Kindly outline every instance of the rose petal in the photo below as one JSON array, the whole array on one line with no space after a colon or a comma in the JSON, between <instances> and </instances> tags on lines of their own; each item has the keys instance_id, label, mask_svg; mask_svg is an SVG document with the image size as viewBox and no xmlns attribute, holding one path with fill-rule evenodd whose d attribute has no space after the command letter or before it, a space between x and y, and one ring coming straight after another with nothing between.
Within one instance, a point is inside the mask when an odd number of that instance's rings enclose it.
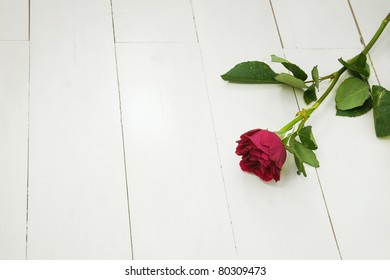
<instances>
[{"instance_id":1,"label":"rose petal","mask_svg":"<svg viewBox=\"0 0 390 280\"><path fill-rule=\"evenodd\" d=\"M267 130L253 129L240 136L236 150L236 154L242 156L240 163L241 170L253 173L265 181L269 181L273 179L276 181L280 181L280 173L287 156L286 150L279 136L275 133Z\"/></svg>"}]
</instances>

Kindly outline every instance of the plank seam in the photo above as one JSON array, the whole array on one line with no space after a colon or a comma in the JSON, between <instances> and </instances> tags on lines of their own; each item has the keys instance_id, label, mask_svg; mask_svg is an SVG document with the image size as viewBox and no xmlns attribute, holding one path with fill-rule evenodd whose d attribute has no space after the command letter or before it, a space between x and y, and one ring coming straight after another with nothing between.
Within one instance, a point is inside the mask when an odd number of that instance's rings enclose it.
<instances>
[{"instance_id":1,"label":"plank seam","mask_svg":"<svg viewBox=\"0 0 390 280\"><path fill-rule=\"evenodd\" d=\"M366 44L359 25L357 19L356 15L353 9L352 4L350 0L347 0L348 4L354 20L360 39L360 41L364 48L366 47ZM371 65L374 72L374 74L379 84L380 85L381 85L380 80L376 71L375 66L370 55L371 54L367 54L369 60Z\"/></svg>"},{"instance_id":2,"label":"plank seam","mask_svg":"<svg viewBox=\"0 0 390 280\"><path fill-rule=\"evenodd\" d=\"M30 40L20 39L0 39L0 42L27 42Z\"/></svg>"},{"instance_id":3,"label":"plank seam","mask_svg":"<svg viewBox=\"0 0 390 280\"><path fill-rule=\"evenodd\" d=\"M195 14L194 13L192 0L190 0L191 9L193 22L196 36L197 43L199 44L199 39L197 27L195 18Z\"/></svg>"},{"instance_id":4,"label":"plank seam","mask_svg":"<svg viewBox=\"0 0 390 280\"><path fill-rule=\"evenodd\" d=\"M198 42L192 41L117 41L116 44L193 44Z\"/></svg>"},{"instance_id":5,"label":"plank seam","mask_svg":"<svg viewBox=\"0 0 390 280\"><path fill-rule=\"evenodd\" d=\"M272 13L274 20L278 35L282 50L283 48L284 50L284 45L281 34L278 24L276 17L275 11L272 3L272 0L269 0L269 2Z\"/></svg>"},{"instance_id":6,"label":"plank seam","mask_svg":"<svg viewBox=\"0 0 390 280\"><path fill-rule=\"evenodd\" d=\"M315 168L316 174L320 189L323 200L328 218L336 245L340 259L342 259L342 257L340 249L335 231L326 200L324 192L322 186L319 174L317 170L317 168ZM273 7L272 0L269 0L269 2L272 12L275 23L279 38L281 46L283 50L284 55L286 58L285 51L285 50L290 49L298 49L298 48L289 48L285 49L280 31L277 20L274 8ZM294 94L297 106L300 111L300 107L299 103L295 89L293 89ZM318 48L321 49L325 49L329 50L329 48ZM312 48L307 48L310 49L314 49ZM360 35L360 31L359 29L359 33ZM300 48L299 49L303 49L304 48Z\"/></svg>"},{"instance_id":7,"label":"plank seam","mask_svg":"<svg viewBox=\"0 0 390 280\"><path fill-rule=\"evenodd\" d=\"M281 46L283 53L283 54L286 59L286 54L282 38L278 24L278 23L273 5L271 0L269 0L269 2L270 6L274 21L278 35ZM296 91L293 87L292 89L295 99L295 101L299 111L301 110L297 95Z\"/></svg>"},{"instance_id":8,"label":"plank seam","mask_svg":"<svg viewBox=\"0 0 390 280\"><path fill-rule=\"evenodd\" d=\"M25 240L26 244L25 251L25 258L27 261L28 257L28 236L29 230L28 232L29 226L29 196L30 174L30 94L31 82L30 84L31 78L31 42L29 42L28 45L28 81L27 104L27 144L26 173L26 205L25 236Z\"/></svg>"},{"instance_id":9,"label":"plank seam","mask_svg":"<svg viewBox=\"0 0 390 280\"><path fill-rule=\"evenodd\" d=\"M232 220L231 210L230 208L228 195L224 175L221 158L219 144L217 139L217 135L215 125L214 116L211 103L210 97L205 70L203 56L198 35L197 28L196 19L194 10L192 0L190 0L191 7L193 18L195 30L196 32L198 49L200 57L202 67L203 77L205 87L208 100L209 110L212 123L213 130L218 159L220 165L220 169L223 186L224 190L227 209L228 212L231 229L236 256L237 259L239 259L238 251L235 234L233 221Z\"/></svg>"},{"instance_id":10,"label":"plank seam","mask_svg":"<svg viewBox=\"0 0 390 280\"><path fill-rule=\"evenodd\" d=\"M31 21L31 0L28 0L28 28L27 26L28 30L28 41L32 40L31 39L31 35L30 37L31 31L30 33Z\"/></svg>"},{"instance_id":11,"label":"plank seam","mask_svg":"<svg viewBox=\"0 0 390 280\"><path fill-rule=\"evenodd\" d=\"M350 0L347 0L351 13L353 17L354 21L355 24L360 38L359 37L360 41L360 43L364 46L362 47L366 47L366 45L363 37L362 34L360 27L357 21L356 15L355 14L351 3Z\"/></svg>"},{"instance_id":12,"label":"plank seam","mask_svg":"<svg viewBox=\"0 0 390 280\"><path fill-rule=\"evenodd\" d=\"M126 190L127 204L128 218L130 237L131 260L134 260L134 252L132 232L131 213L130 205L129 190L128 177L126 155L125 141L123 121L122 105L121 96L119 76L119 72L117 55L116 40L115 27L114 18L114 14L112 0L110 0L112 25L113 39L115 59L116 74L118 94L119 107L120 119L121 130L122 146L123 156L125 175Z\"/></svg>"},{"instance_id":13,"label":"plank seam","mask_svg":"<svg viewBox=\"0 0 390 280\"><path fill-rule=\"evenodd\" d=\"M332 231L335 242L338 252L341 261L343 259L337 238L337 236L335 230L330 213L327 202L326 201L325 195L317 168L315 168L316 174L317 174L317 178L320 188L326 210L328 218Z\"/></svg>"}]
</instances>

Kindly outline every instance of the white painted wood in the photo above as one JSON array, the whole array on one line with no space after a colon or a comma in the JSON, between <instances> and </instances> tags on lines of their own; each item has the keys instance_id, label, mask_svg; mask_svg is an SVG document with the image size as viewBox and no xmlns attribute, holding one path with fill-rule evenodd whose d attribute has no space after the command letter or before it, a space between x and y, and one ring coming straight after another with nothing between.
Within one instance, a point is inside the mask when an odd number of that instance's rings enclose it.
<instances>
[{"instance_id":1,"label":"white painted wood","mask_svg":"<svg viewBox=\"0 0 390 280\"><path fill-rule=\"evenodd\" d=\"M0 40L28 40L28 4L29 0L11 0L13 1L5 0L0 0Z\"/></svg>"},{"instance_id":2,"label":"white painted wood","mask_svg":"<svg viewBox=\"0 0 390 280\"><path fill-rule=\"evenodd\" d=\"M361 117L352 119L336 117L334 109L334 98L330 98L321 107L312 120L313 125L321 129L316 129L317 141L320 147L318 153L321 163L319 174L334 224L342 255L346 259L389 259L390 243L388 239L390 228L389 204L387 199L390 193L388 182L390 178L387 170L390 153L388 140L375 138L374 125L371 112ZM353 6L360 28L367 43L379 25L381 19L388 14L378 2L365 3L353 0ZM339 67L337 60L340 56L347 58L356 55L360 50L342 51L298 51L294 56L290 50L287 55L305 61L320 65L324 74L329 73ZM372 54L375 67L383 84L389 84L386 69L388 63L388 31L387 29L382 38L374 48ZM371 83L376 83L375 77L371 77ZM377 22L372 18L379 18Z\"/></svg>"},{"instance_id":3,"label":"white painted wood","mask_svg":"<svg viewBox=\"0 0 390 280\"><path fill-rule=\"evenodd\" d=\"M191 8L190 0L145 0L141 1L135 0L112 0L114 14L115 24L116 42L144 42L169 41L180 42L185 41L196 42L196 36Z\"/></svg>"},{"instance_id":4,"label":"white painted wood","mask_svg":"<svg viewBox=\"0 0 390 280\"><path fill-rule=\"evenodd\" d=\"M256 177L242 172L238 165L239 159L234 153L238 136L247 130L258 127L276 130L292 118L298 109L291 90L273 85L243 85L226 83L218 77L238 62L249 60L270 61L269 54L285 55L309 71L314 64L319 64L320 74L326 74L339 66L336 59L351 57L363 48L347 1L271 0L286 51L282 51L269 0L219 0L165 1L135 1L113 0L117 42L161 42L148 44L117 44L125 135L126 158L130 192L127 198L110 1L100 0L73 1L33 0L32 5L29 193L27 259L128 259L132 257L127 199L130 200L135 259L338 259L339 255L315 170L308 167L308 178L298 177L292 158L288 157L279 183L264 183ZM355 119L334 117L334 101L329 98L310 120L319 146L317 153L321 164L318 173L343 259L388 259L390 250L390 225L388 160L390 153L388 140L375 138L372 113ZM28 96L28 42L0 42L0 259L22 259L26 257L26 223ZM28 0L0 1L0 41L28 40ZM366 44L382 19L389 11L389 0L362 1L350 0ZM390 88L388 53L390 32L389 27L370 55L382 86ZM191 6L193 6L200 44L200 55ZM299 105L304 104L298 92Z\"/></svg>"},{"instance_id":5,"label":"white painted wood","mask_svg":"<svg viewBox=\"0 0 390 280\"><path fill-rule=\"evenodd\" d=\"M219 160L206 89L202 72L201 60L197 44L191 43L149 43L145 44L117 44L124 127L125 131L126 155L130 189L130 199L133 227L134 255L136 259L235 259L236 254Z\"/></svg>"},{"instance_id":6,"label":"white painted wood","mask_svg":"<svg viewBox=\"0 0 390 280\"><path fill-rule=\"evenodd\" d=\"M217 1L195 0L193 3L194 11L203 59L223 171L236 241L238 257L242 259L338 259L338 253L315 171L311 168L307 168L308 178L297 177L293 159L289 156L283 170L281 181L277 183L264 183L259 178L242 172L238 166L239 158L235 155L236 141L243 132L254 128L267 128L271 130L278 130L293 117L298 109L293 93L288 87L269 85L250 85L230 84L222 81L219 75L224 73L237 63L249 60L261 60L269 62L271 53L283 56L269 1L246 1L246 6L238 1Z\"/></svg>"},{"instance_id":7,"label":"white painted wood","mask_svg":"<svg viewBox=\"0 0 390 280\"><path fill-rule=\"evenodd\" d=\"M361 46L359 39L358 32L351 12L347 1L331 0L324 1L320 0L297 0L293 1L279 0L271 0L273 4L274 9L283 42L285 48L357 48Z\"/></svg>"},{"instance_id":8,"label":"white painted wood","mask_svg":"<svg viewBox=\"0 0 390 280\"><path fill-rule=\"evenodd\" d=\"M367 44L377 30L382 20L387 16L390 11L390 1L386 0L378 0L370 2L368 1L355 1L351 1L358 23L364 39ZM370 53L371 58L372 60L381 85L390 90L390 80L387 75L390 71L390 58L389 54L390 44L390 26L389 24Z\"/></svg>"},{"instance_id":9,"label":"white painted wood","mask_svg":"<svg viewBox=\"0 0 390 280\"><path fill-rule=\"evenodd\" d=\"M25 259L26 237L26 200L27 180L27 149L28 127L28 48L29 46L27 42L0 42L0 225L0 259Z\"/></svg>"},{"instance_id":10,"label":"white painted wood","mask_svg":"<svg viewBox=\"0 0 390 280\"><path fill-rule=\"evenodd\" d=\"M388 237L390 233L390 207L388 201L390 194L389 184L390 176L388 171L390 151L388 139L379 139L375 137L374 126L372 112L357 118L335 117L335 108L334 95L331 95L312 116L310 123L313 127L318 146L317 154L321 165L318 171L333 222L342 257L346 259L388 259L390 255L390 243ZM357 54L360 50L305 50L287 51L288 58L303 62L304 67L308 67L314 63L319 65L320 72L324 75L331 73L340 66L337 60L341 56L349 58ZM375 82L376 78L372 77L371 82Z\"/></svg>"},{"instance_id":11,"label":"white painted wood","mask_svg":"<svg viewBox=\"0 0 390 280\"><path fill-rule=\"evenodd\" d=\"M37 0L32 2L31 13L31 88L30 111L30 162L29 195L28 259L131 259L131 250L122 140L110 3L104 0L70 1Z\"/></svg>"},{"instance_id":12,"label":"white painted wood","mask_svg":"<svg viewBox=\"0 0 390 280\"><path fill-rule=\"evenodd\" d=\"M318 170L320 179L333 222L343 259L388 259L390 255L390 243L388 238L390 231L390 210L388 199L390 191L388 182L390 178L388 171L388 159L390 155L389 140L375 138L372 112L357 118L343 118L335 116L334 97L332 96L321 105L320 109L313 116L311 120L319 148L317 153L322 166ZM286 51L287 57L299 61L308 69L315 64L320 65L320 74L325 75L331 73L340 67L337 59L341 57L347 59L355 55L363 49L361 48L354 50L308 50ZM388 37L387 35L378 45L381 53L377 54L383 61L388 61L388 48L382 49L387 43ZM371 14L381 14L381 5L366 5L364 10ZM365 18L357 14L358 23L361 28L369 21L373 21L373 17ZM381 19L381 15L376 23L370 23L375 31ZM379 73L385 83L389 83L388 77ZM353 6L356 14L359 6L354 1ZM376 83L375 77L371 77L371 83ZM378 51L378 47L374 46L374 51ZM327 16L333 16L329 12Z\"/></svg>"},{"instance_id":13,"label":"white painted wood","mask_svg":"<svg viewBox=\"0 0 390 280\"><path fill-rule=\"evenodd\" d=\"M374 35L381 22L388 14L390 10L390 2L386 0L376 0L371 2L358 0L350 0L351 4L357 20L358 24L366 43L368 43L369 39Z\"/></svg>"}]
</instances>

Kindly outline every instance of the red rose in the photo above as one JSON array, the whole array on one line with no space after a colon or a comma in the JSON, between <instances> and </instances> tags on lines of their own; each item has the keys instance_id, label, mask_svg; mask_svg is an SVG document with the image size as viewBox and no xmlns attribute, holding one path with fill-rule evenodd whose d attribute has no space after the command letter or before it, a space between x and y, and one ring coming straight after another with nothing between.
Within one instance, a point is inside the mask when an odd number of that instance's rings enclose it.
<instances>
[{"instance_id":1,"label":"red rose","mask_svg":"<svg viewBox=\"0 0 390 280\"><path fill-rule=\"evenodd\" d=\"M279 136L275 133L267 130L253 129L241 135L240 140L237 141L238 145L236 149L236 154L243 157L240 163L241 170L253 173L265 181L269 181L273 179L276 181L280 181L280 173L283 165L286 159L286 150Z\"/></svg>"}]
</instances>

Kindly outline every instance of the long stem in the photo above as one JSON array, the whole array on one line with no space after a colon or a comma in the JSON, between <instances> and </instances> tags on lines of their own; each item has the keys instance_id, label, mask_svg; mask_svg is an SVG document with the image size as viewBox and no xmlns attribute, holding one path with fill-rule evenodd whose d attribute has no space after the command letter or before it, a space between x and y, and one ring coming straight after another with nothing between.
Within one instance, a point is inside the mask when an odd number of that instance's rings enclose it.
<instances>
[{"instance_id":1,"label":"long stem","mask_svg":"<svg viewBox=\"0 0 390 280\"><path fill-rule=\"evenodd\" d=\"M332 82L328 88L324 93L318 100L309 110L311 109L315 110L323 101L329 94L332 90L340 77L347 69L346 67L342 67L336 72L328 76L333 78ZM385 19L382 22L376 33L374 35L368 44L363 50L362 53L366 55L368 54L368 53L377 41L387 25L390 20L390 12ZM354 57L350 62L351 63L358 58L359 54L358 56Z\"/></svg>"},{"instance_id":2,"label":"long stem","mask_svg":"<svg viewBox=\"0 0 390 280\"><path fill-rule=\"evenodd\" d=\"M279 130L280 133L284 133L288 131L290 128L302 120L304 118L300 115L299 115L296 117L291 121L284 126Z\"/></svg>"},{"instance_id":3,"label":"long stem","mask_svg":"<svg viewBox=\"0 0 390 280\"><path fill-rule=\"evenodd\" d=\"M390 20L390 12L385 19L382 22L376 33L374 35L370 41L362 52L363 54L367 55L368 53L376 42L384 30Z\"/></svg>"},{"instance_id":4,"label":"long stem","mask_svg":"<svg viewBox=\"0 0 390 280\"><path fill-rule=\"evenodd\" d=\"M334 74L333 72L332 74L324 76L319 78L319 81L323 81L328 79L332 79ZM305 83L312 83L315 81L311 80L307 80L309 81L305 81Z\"/></svg>"},{"instance_id":5,"label":"long stem","mask_svg":"<svg viewBox=\"0 0 390 280\"><path fill-rule=\"evenodd\" d=\"M335 72L333 77L334 77L331 83L327 89L317 101L313 104L311 108L308 109L310 115L315 109L317 109L320 105L326 98L333 89L341 76L347 69L346 67L342 67L336 72Z\"/></svg>"},{"instance_id":6,"label":"long stem","mask_svg":"<svg viewBox=\"0 0 390 280\"><path fill-rule=\"evenodd\" d=\"M321 104L326 98L334 88L338 81L341 76L347 69L346 67L341 67L338 71L326 76L322 77L321 81L330 78L333 80L327 89L322 95L310 108L302 110L303 114L299 113L295 118L280 129L279 132L284 133L288 131L292 127L296 124L302 121L306 121L310 116ZM377 31L362 52L363 54L367 55L371 49L377 41L387 25L390 20L390 12L382 22L380 26ZM357 61L358 56L356 56L348 62L352 64L356 59Z\"/></svg>"},{"instance_id":7,"label":"long stem","mask_svg":"<svg viewBox=\"0 0 390 280\"><path fill-rule=\"evenodd\" d=\"M333 89L338 81L340 77L347 69L348 68L342 67L340 70L330 75L333 75L333 79L332 82L327 89L317 101L308 109L304 109L306 113L307 114L298 114L295 118L280 129L279 132L285 133L286 132L293 126L299 122L305 119L308 119L313 111L317 109L320 105L326 98Z\"/></svg>"}]
</instances>

